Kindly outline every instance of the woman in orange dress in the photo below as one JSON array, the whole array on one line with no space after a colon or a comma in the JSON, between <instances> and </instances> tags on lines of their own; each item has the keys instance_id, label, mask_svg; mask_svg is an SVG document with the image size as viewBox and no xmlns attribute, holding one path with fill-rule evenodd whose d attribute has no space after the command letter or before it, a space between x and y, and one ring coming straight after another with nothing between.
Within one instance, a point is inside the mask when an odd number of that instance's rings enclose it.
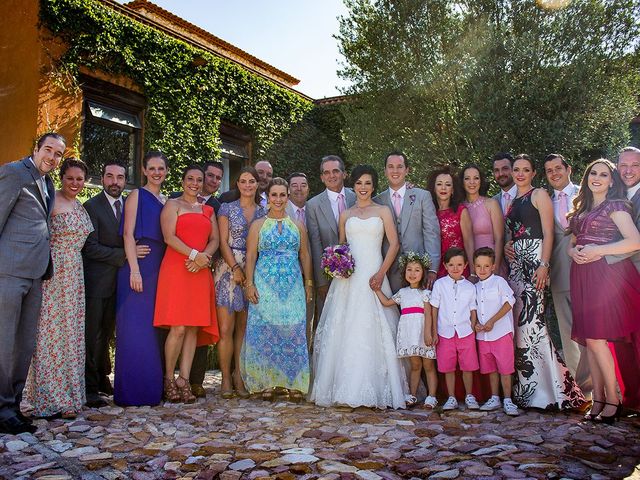
<instances>
[{"instance_id":1,"label":"woman in orange dress","mask_svg":"<svg viewBox=\"0 0 640 480\"><path fill-rule=\"evenodd\" d=\"M171 328L165 343L165 368L164 391L166 401L192 403L196 400L190 388L189 377L196 346L216 343L219 337L215 305L215 295L212 275L209 267L211 259L219 244L218 230L213 208L198 202L197 197L203 186L204 171L196 165L185 168L182 179L183 195L175 199L168 200L161 213L161 226L167 249L160 268L155 309L154 326ZM179 374L175 379L175 366L180 355Z\"/></svg>"}]
</instances>

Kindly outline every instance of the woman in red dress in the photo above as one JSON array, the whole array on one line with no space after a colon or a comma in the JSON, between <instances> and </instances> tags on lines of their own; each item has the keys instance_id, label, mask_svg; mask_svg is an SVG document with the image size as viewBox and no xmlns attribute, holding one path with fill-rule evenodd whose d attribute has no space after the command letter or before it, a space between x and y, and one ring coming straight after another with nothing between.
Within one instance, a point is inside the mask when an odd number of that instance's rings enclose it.
<instances>
[{"instance_id":1,"label":"woman in red dress","mask_svg":"<svg viewBox=\"0 0 640 480\"><path fill-rule=\"evenodd\" d=\"M188 166L182 176L183 195L175 199L168 200L162 211L161 218L162 231L167 247L160 269L155 307L154 326L171 328L165 343L165 374L164 387L166 399L171 402L193 403L196 399L190 388L189 377L196 346L216 343L219 337L215 305L215 296L213 280L210 268L210 261L219 244L217 224L213 208L198 202L196 197L202 188L205 172L198 166ZM174 371L180 355L179 375L176 380Z\"/></svg>"},{"instance_id":2,"label":"woman in red dress","mask_svg":"<svg viewBox=\"0 0 640 480\"><path fill-rule=\"evenodd\" d=\"M580 192L574 201L574 208L568 215L572 235L570 284L573 316L572 338L582 344L586 344L588 359L593 385L593 406L586 418L611 424L620 416L621 404L618 399L614 360L607 341L622 342L632 342L634 334L640 333L640 275L629 258L609 265L604 255L628 254L640 248L640 235L631 217L632 207L624 195L624 186L613 164L604 158L591 163L585 171L581 184ZM620 365L621 383L624 384L625 376L638 376L637 363L632 365Z\"/></svg>"},{"instance_id":3,"label":"woman in red dress","mask_svg":"<svg viewBox=\"0 0 640 480\"><path fill-rule=\"evenodd\" d=\"M474 245L473 231L470 215L463 203L463 191L457 180L457 176L452 173L448 165L432 172L427 182L427 189L431 194L439 221L441 234L441 259L449 248L455 247L464 249L468 259L473 259ZM464 277L475 276L471 260L464 272ZM437 277L441 278L447 275L443 261L440 262Z\"/></svg>"}]
</instances>

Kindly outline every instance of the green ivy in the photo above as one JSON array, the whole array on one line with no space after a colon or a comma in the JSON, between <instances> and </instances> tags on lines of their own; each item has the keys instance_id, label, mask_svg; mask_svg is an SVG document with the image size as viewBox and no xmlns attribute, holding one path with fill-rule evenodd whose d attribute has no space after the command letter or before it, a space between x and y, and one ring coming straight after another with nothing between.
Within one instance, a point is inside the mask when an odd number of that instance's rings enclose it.
<instances>
[{"instance_id":1,"label":"green ivy","mask_svg":"<svg viewBox=\"0 0 640 480\"><path fill-rule=\"evenodd\" d=\"M283 141L286 145L291 129L308 115L313 107L312 102L245 69L233 62L194 47L135 21L94 0L41 0L40 19L42 24L69 45L56 68L77 86L80 67L128 76L142 88L148 103L145 119L145 149L160 149L170 157L172 171L168 183L169 188L177 188L180 170L191 162L220 157L220 127L221 119L240 126L252 134L254 158L273 158L283 151L279 146ZM297 158L297 152L288 150L288 158L278 158L275 164L277 173L286 174L287 165L297 165L297 161L311 162L311 158Z\"/></svg>"}]
</instances>

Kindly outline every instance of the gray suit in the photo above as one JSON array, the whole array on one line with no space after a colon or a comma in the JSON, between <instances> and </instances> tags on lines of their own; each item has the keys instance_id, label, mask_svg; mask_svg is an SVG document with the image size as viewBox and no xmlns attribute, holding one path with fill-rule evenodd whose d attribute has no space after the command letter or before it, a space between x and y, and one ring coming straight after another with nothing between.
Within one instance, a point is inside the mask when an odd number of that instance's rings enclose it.
<instances>
[{"instance_id":1,"label":"gray suit","mask_svg":"<svg viewBox=\"0 0 640 480\"><path fill-rule=\"evenodd\" d=\"M441 251L440 240L440 227L431 195L428 191L418 188L412 188L406 190L401 211L400 218L397 218L392 202L390 189L385 190L373 199L377 204L389 206L397 227L400 246L399 256L402 252L411 251L419 253L428 253L432 262L431 269L437 272L440 262ZM403 279L396 260L394 261L387 274L392 291L396 292L402 287ZM386 235L383 244L383 256L387 253L389 246Z\"/></svg>"},{"instance_id":2,"label":"gray suit","mask_svg":"<svg viewBox=\"0 0 640 480\"><path fill-rule=\"evenodd\" d=\"M0 409L0 421L14 417L18 414L23 390L35 343L37 325L41 304L41 282L52 275L48 222L55 198L55 190L50 178L44 177L48 200L36 181L40 179L40 174L30 158L26 157L19 161L0 166L0 304L2 308L0 315Z\"/></svg>"},{"instance_id":3,"label":"gray suit","mask_svg":"<svg viewBox=\"0 0 640 480\"><path fill-rule=\"evenodd\" d=\"M571 235L565 235L564 230L554 215L554 241L551 259L550 280L550 286L561 338L563 355L566 365L585 394L589 393L592 389L586 352L585 348L571 339L571 332L573 320L572 315L569 280L571 265L571 259L567 253ZM569 206L580 189L574 185L574 189L569 198Z\"/></svg>"},{"instance_id":4,"label":"gray suit","mask_svg":"<svg viewBox=\"0 0 640 480\"><path fill-rule=\"evenodd\" d=\"M314 275L315 283L316 287L327 286L329 282L324 276L320 267L323 251L326 247L337 244L339 240L338 224L335 218L327 191L325 190L308 201L306 207L306 214L307 228L313 263ZM355 195L353 191L345 188L345 201L347 208L351 207L355 202Z\"/></svg>"},{"instance_id":5,"label":"gray suit","mask_svg":"<svg viewBox=\"0 0 640 480\"><path fill-rule=\"evenodd\" d=\"M610 264L616 263L626 258L632 257L631 258L638 271L640 272L640 252L636 252L632 254L610 255L605 256L606 261ZM640 229L640 189L635 194L630 200L633 206L632 218L639 231Z\"/></svg>"}]
</instances>

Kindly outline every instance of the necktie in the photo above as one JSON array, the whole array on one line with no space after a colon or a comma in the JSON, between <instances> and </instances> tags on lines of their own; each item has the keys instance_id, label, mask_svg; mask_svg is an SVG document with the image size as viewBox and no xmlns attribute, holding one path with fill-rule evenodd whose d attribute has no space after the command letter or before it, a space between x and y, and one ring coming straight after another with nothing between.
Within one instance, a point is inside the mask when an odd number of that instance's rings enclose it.
<instances>
[{"instance_id":1,"label":"necktie","mask_svg":"<svg viewBox=\"0 0 640 480\"><path fill-rule=\"evenodd\" d=\"M200 205L201 204L205 203L205 198L203 196L199 195L197 195L197 201Z\"/></svg>"},{"instance_id":2,"label":"necktie","mask_svg":"<svg viewBox=\"0 0 640 480\"><path fill-rule=\"evenodd\" d=\"M115 214L117 222L120 223L122 214L122 204L120 199L119 199L114 202Z\"/></svg>"},{"instance_id":3,"label":"necktie","mask_svg":"<svg viewBox=\"0 0 640 480\"><path fill-rule=\"evenodd\" d=\"M306 223L305 212L303 208L298 208L297 211L297 220L301 222L302 224L306 225Z\"/></svg>"},{"instance_id":4,"label":"necktie","mask_svg":"<svg viewBox=\"0 0 640 480\"><path fill-rule=\"evenodd\" d=\"M393 192L393 205L396 216L396 217L400 217L401 209L401 200L400 196L397 192Z\"/></svg>"},{"instance_id":5,"label":"necktie","mask_svg":"<svg viewBox=\"0 0 640 480\"><path fill-rule=\"evenodd\" d=\"M337 198L338 202L338 218L344 210L346 210L345 198L344 194L340 193L342 194L338 194Z\"/></svg>"},{"instance_id":6,"label":"necktie","mask_svg":"<svg viewBox=\"0 0 640 480\"><path fill-rule=\"evenodd\" d=\"M503 195L504 205L504 209L503 209L505 217L507 215L511 202L511 196L508 192L504 192Z\"/></svg>"},{"instance_id":7,"label":"necktie","mask_svg":"<svg viewBox=\"0 0 640 480\"><path fill-rule=\"evenodd\" d=\"M558 196L558 220L561 226L565 229L568 227L568 222L566 216L568 212L569 208L568 203L568 195L564 192L560 192Z\"/></svg>"}]
</instances>

